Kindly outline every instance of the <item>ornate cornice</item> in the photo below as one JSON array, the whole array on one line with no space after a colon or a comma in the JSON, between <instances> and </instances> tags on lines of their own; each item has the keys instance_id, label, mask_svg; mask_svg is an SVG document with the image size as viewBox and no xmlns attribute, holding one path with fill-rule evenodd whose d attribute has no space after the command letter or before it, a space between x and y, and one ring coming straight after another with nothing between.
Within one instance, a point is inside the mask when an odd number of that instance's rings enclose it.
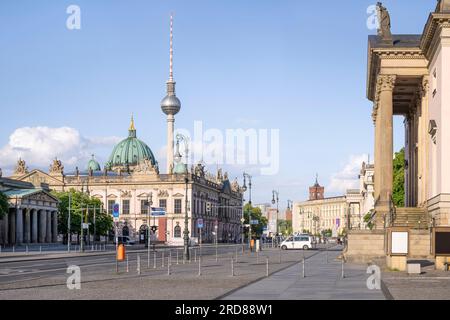
<instances>
[{"instance_id":1,"label":"ornate cornice","mask_svg":"<svg viewBox=\"0 0 450 320\"><path fill-rule=\"evenodd\" d=\"M436 32L439 28L450 28L450 15L443 13L431 13L425 26L421 42L420 47L427 58L430 60L434 40Z\"/></svg>"}]
</instances>

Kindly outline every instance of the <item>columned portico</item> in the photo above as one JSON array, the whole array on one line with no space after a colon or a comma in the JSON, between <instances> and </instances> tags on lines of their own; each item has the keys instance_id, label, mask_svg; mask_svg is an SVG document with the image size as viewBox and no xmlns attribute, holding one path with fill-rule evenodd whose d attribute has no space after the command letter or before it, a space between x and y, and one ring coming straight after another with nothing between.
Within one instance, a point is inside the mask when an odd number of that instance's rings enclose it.
<instances>
[{"instance_id":1,"label":"columned portico","mask_svg":"<svg viewBox=\"0 0 450 320\"><path fill-rule=\"evenodd\" d=\"M28 244L31 243L31 211L30 209L26 209L25 214L25 226L24 238L24 242Z\"/></svg>"},{"instance_id":2,"label":"columned portico","mask_svg":"<svg viewBox=\"0 0 450 320\"><path fill-rule=\"evenodd\" d=\"M47 224L46 219L47 217L46 210L39 210L39 243L45 243L46 239L46 232Z\"/></svg>"},{"instance_id":3,"label":"columned portico","mask_svg":"<svg viewBox=\"0 0 450 320\"><path fill-rule=\"evenodd\" d=\"M57 211L53 211L51 212L52 216L52 237L51 242L56 243L58 239L58 226Z\"/></svg>"}]
</instances>

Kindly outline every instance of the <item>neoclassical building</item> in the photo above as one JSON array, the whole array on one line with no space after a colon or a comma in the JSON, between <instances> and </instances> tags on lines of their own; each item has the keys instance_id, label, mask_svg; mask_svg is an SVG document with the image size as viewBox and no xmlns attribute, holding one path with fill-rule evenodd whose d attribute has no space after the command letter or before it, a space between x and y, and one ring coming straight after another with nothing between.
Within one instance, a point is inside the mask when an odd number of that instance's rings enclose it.
<instances>
[{"instance_id":1,"label":"neoclassical building","mask_svg":"<svg viewBox=\"0 0 450 320\"><path fill-rule=\"evenodd\" d=\"M170 244L182 244L186 209L189 221L188 226L190 237L198 238L201 230L203 241L212 241L217 237L217 241L238 241L241 236L241 223L243 199L243 192L237 181L230 182L227 173L219 169L213 174L208 172L203 163L189 164L187 154L181 155L179 148L180 139L177 138L176 151L174 153L174 131L175 115L181 110L181 103L176 95L173 75L172 18L171 21L170 44L170 71L166 95L161 102L161 109L167 117L167 168L165 173L160 172L159 165L150 147L138 137L133 117L126 137L114 147L108 160L103 167L93 157L84 168L66 172L61 161L55 159L48 172L37 169L30 171L19 168L13 175L14 179L30 183L36 186L47 184L51 190L64 191L72 189L89 193L93 197L100 199L104 210L111 214L115 203L120 205L119 235L146 236L149 225L159 227L153 238ZM150 207L164 208L167 214L163 217L149 217ZM198 219L203 219L203 228L198 230L197 225Z\"/></svg>"},{"instance_id":2,"label":"neoclassical building","mask_svg":"<svg viewBox=\"0 0 450 320\"><path fill-rule=\"evenodd\" d=\"M373 102L372 117L375 129L374 213L372 221L375 227L371 233L354 233L349 238L348 257L385 260L388 266L405 271L407 259L427 258L436 260L436 265L440 269L450 254L450 244L444 239L450 236L450 173L448 165L450 161L450 20L450 0L439 0L435 10L429 14L428 19L421 34L391 34L391 20L388 10L378 3L378 15L380 22L377 35L370 35L368 41L367 98ZM393 115L404 117L405 129L405 208L396 208L392 202L393 184Z\"/></svg>"},{"instance_id":3,"label":"neoclassical building","mask_svg":"<svg viewBox=\"0 0 450 320\"><path fill-rule=\"evenodd\" d=\"M306 231L313 234L318 234L325 230L332 230L335 235L341 234L345 229L350 230L360 230L368 228L363 217L368 213L372 212L374 203L373 192L373 180L374 168L373 164L367 164L363 161L359 176L359 189L348 189L345 195L333 197L325 197L325 188L319 184L317 178L315 184L309 188L309 200L293 203L292 222L294 232L302 232Z\"/></svg>"},{"instance_id":4,"label":"neoclassical building","mask_svg":"<svg viewBox=\"0 0 450 320\"><path fill-rule=\"evenodd\" d=\"M8 198L10 206L9 212L0 220L0 245L17 245L42 243L40 244L57 242L58 238L58 221L57 217L58 211L58 200L50 194L49 186L43 183L34 185L32 183L6 178L0 177L0 191L5 194ZM19 164L15 171L26 172L25 162L19 159Z\"/></svg>"}]
</instances>

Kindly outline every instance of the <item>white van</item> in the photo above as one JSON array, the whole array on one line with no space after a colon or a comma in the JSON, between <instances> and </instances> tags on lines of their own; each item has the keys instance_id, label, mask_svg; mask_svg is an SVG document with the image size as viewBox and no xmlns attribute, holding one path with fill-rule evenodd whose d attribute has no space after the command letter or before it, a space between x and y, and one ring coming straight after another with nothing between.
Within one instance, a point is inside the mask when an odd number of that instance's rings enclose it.
<instances>
[{"instance_id":1,"label":"white van","mask_svg":"<svg viewBox=\"0 0 450 320\"><path fill-rule=\"evenodd\" d=\"M280 246L282 250L295 249L299 249L308 250L313 248L313 240L312 236L306 235L299 235L297 236L291 236L287 239L282 242Z\"/></svg>"}]
</instances>

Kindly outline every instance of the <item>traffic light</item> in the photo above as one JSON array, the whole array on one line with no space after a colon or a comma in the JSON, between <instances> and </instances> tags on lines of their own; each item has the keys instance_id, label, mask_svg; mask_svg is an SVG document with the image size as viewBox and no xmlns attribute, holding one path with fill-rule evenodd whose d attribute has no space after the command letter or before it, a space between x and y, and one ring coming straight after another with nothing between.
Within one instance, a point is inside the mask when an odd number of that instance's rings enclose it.
<instances>
[{"instance_id":1,"label":"traffic light","mask_svg":"<svg viewBox=\"0 0 450 320\"><path fill-rule=\"evenodd\" d=\"M207 213L211 213L211 209L212 205L211 202L207 202L206 205L206 211Z\"/></svg>"}]
</instances>

